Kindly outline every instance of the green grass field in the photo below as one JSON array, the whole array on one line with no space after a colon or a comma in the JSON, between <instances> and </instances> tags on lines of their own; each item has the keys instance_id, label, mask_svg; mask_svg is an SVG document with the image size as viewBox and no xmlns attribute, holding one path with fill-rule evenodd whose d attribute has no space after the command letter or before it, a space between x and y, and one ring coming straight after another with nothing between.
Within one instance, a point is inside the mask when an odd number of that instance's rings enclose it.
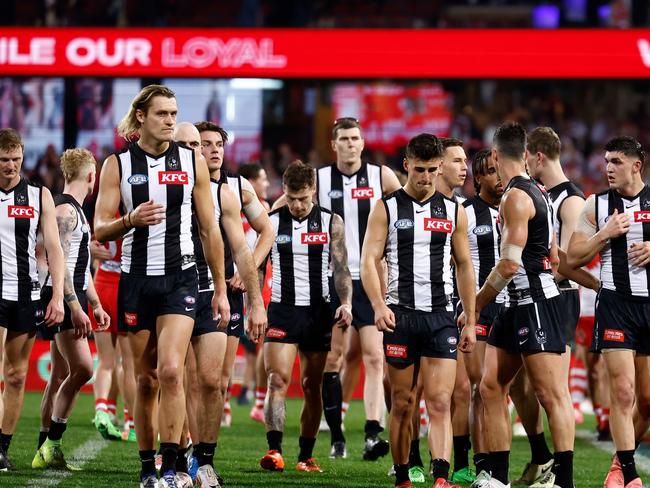
<instances>
[{"instance_id":1,"label":"green grass field","mask_svg":"<svg viewBox=\"0 0 650 488\"><path fill-rule=\"evenodd\" d=\"M391 463L390 455L375 462L361 461L363 437L363 407L361 402L354 402L346 419L346 434L348 445L348 459L335 461L329 460L329 433L321 434L315 449L315 455L324 470L322 474L296 473L293 468L297 454L299 401L291 400L288 405L284 447L284 455L287 467L284 473L263 473L258 463L266 448L264 427L248 418L249 406L239 407L233 402L233 427L222 430L216 457L216 466L224 478L227 487L280 487L303 486L334 487L392 487L394 480L386 475ZM83 472L71 473L32 470L30 464L35 451L38 435L40 394L27 394L23 414L11 446L10 455L17 468L15 472L0 474L0 487L33 487L48 486L71 487L137 487L139 464L136 444L103 441L90 422L93 411L93 397L85 394L80 397L64 438L64 451L71 462L85 462ZM575 483L577 488L601 487L611 459L610 454L579 438L576 442ZM511 476L517 477L529 456L527 441L515 438L511 459ZM423 439L421 445L422 456L426 461L427 449ZM594 419L588 418L583 428L591 428ZM71 455L75 450L82 456L76 458ZM432 486L430 482L418 486Z\"/></svg>"}]
</instances>

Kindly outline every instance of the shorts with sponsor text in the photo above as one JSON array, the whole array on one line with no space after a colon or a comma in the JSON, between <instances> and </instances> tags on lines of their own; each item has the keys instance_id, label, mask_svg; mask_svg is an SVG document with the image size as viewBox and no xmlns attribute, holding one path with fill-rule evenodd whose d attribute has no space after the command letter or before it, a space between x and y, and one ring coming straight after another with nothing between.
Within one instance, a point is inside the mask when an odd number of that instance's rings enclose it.
<instances>
[{"instance_id":1,"label":"shorts with sponsor text","mask_svg":"<svg viewBox=\"0 0 650 488\"><path fill-rule=\"evenodd\" d=\"M229 289L227 293L230 306L231 319L227 327L222 329L217 327L218 322L214 320L213 316L211 303L213 295L213 291L200 291L197 301L197 310L194 328L192 334L193 337L212 332L218 332L225 333L229 336L240 338L244 335L243 306L243 293L232 293Z\"/></svg>"},{"instance_id":2,"label":"shorts with sponsor text","mask_svg":"<svg viewBox=\"0 0 650 488\"><path fill-rule=\"evenodd\" d=\"M55 334L67 330L75 329L71 317L71 312L66 302L64 300L64 318L61 323L50 327L46 326L45 323L41 324L38 328L38 335L41 339L50 341L54 340ZM41 291L41 302L44 310L45 310L52 297L53 289L49 286L44 286ZM75 292L82 310L88 312L88 306L86 292L81 289L76 289Z\"/></svg>"},{"instance_id":3,"label":"shorts with sponsor text","mask_svg":"<svg viewBox=\"0 0 650 488\"><path fill-rule=\"evenodd\" d=\"M491 302L481 310L478 321L475 326L476 337L477 341L487 341L492 324L504 306L504 303ZM462 304L459 300L456 310L456 318L458 318L463 311Z\"/></svg>"},{"instance_id":4,"label":"shorts with sponsor text","mask_svg":"<svg viewBox=\"0 0 650 488\"><path fill-rule=\"evenodd\" d=\"M488 344L503 349L512 354L531 352L552 352L561 353L565 352L564 323L563 315L565 312L560 308L561 302L560 296L527 304L504 307L494 321L488 337Z\"/></svg>"},{"instance_id":5,"label":"shorts with sponsor text","mask_svg":"<svg viewBox=\"0 0 650 488\"><path fill-rule=\"evenodd\" d=\"M393 365L413 365L423 357L456 359L459 334L454 318L453 312L443 310L431 312L424 312L391 305L390 307L395 316L396 325L393 332L384 332L383 337L384 353L387 363Z\"/></svg>"},{"instance_id":6,"label":"shorts with sponsor text","mask_svg":"<svg viewBox=\"0 0 650 488\"><path fill-rule=\"evenodd\" d=\"M638 298L624 295L610 290L600 289L596 303L596 324L593 331L593 340L591 350L596 352L605 349L630 349L642 354L650 354L650 300L646 298Z\"/></svg>"},{"instance_id":7,"label":"shorts with sponsor text","mask_svg":"<svg viewBox=\"0 0 650 488\"><path fill-rule=\"evenodd\" d=\"M584 316L579 318L578 324L576 328L575 341L577 345L581 345L590 348L592 343L593 334L595 323L595 316Z\"/></svg>"},{"instance_id":8,"label":"shorts with sponsor text","mask_svg":"<svg viewBox=\"0 0 650 488\"><path fill-rule=\"evenodd\" d=\"M194 319L196 315L198 292L198 276L196 270L194 266L185 270L172 274L157 276L134 276L123 272L120 277L118 296L118 331L123 332L137 332L141 330L155 331L157 318L166 314L184 315Z\"/></svg>"},{"instance_id":9,"label":"shorts with sponsor text","mask_svg":"<svg viewBox=\"0 0 650 488\"><path fill-rule=\"evenodd\" d=\"M366 326L374 325L374 312L360 280L352 280L353 289L352 292L352 317L353 315L352 325L357 329ZM336 310L340 305L340 301L335 288L333 278L329 278L329 287L331 298L331 306L334 314Z\"/></svg>"},{"instance_id":10,"label":"shorts with sponsor text","mask_svg":"<svg viewBox=\"0 0 650 488\"><path fill-rule=\"evenodd\" d=\"M48 303L43 304L42 300L18 301L0 299L0 327L4 327L9 331L23 333L32 333L36 331L39 326L44 325L44 316Z\"/></svg>"},{"instance_id":11,"label":"shorts with sponsor text","mask_svg":"<svg viewBox=\"0 0 650 488\"><path fill-rule=\"evenodd\" d=\"M268 326L265 337L265 342L272 342L292 344L297 344L300 350L307 351L330 351L333 322L333 314L328 302L324 301L320 304L307 306L299 306L270 302L268 310Z\"/></svg>"}]
</instances>

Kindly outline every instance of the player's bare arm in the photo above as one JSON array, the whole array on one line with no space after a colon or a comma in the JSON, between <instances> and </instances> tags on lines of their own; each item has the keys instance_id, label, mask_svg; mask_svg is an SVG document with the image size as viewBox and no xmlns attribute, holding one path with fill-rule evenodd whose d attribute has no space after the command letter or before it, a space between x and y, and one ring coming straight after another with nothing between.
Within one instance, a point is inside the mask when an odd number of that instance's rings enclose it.
<instances>
[{"instance_id":1,"label":"player's bare arm","mask_svg":"<svg viewBox=\"0 0 650 488\"><path fill-rule=\"evenodd\" d=\"M600 280L591 273L581 268L572 268L568 263L567 253L563 249L558 249L559 263L558 270L558 274L563 277L571 280L586 288L589 288L593 290L598 290L600 287Z\"/></svg>"},{"instance_id":2,"label":"player's bare arm","mask_svg":"<svg viewBox=\"0 0 650 488\"><path fill-rule=\"evenodd\" d=\"M402 186L393 170L387 166L381 166L381 177L383 192L385 196L401 188Z\"/></svg>"},{"instance_id":3,"label":"player's bare arm","mask_svg":"<svg viewBox=\"0 0 650 488\"><path fill-rule=\"evenodd\" d=\"M572 267L579 267L588 263L600 252L610 239L618 237L628 232L630 227L629 216L625 214L619 214L617 210L611 215L603 229L597 230L595 211L595 198L592 194L587 200L578 221L575 231L571 237L570 243L567 252L567 257L568 265Z\"/></svg>"},{"instance_id":4,"label":"player's bare arm","mask_svg":"<svg viewBox=\"0 0 650 488\"><path fill-rule=\"evenodd\" d=\"M381 278L378 271L384 252L387 235L387 212L383 200L377 200L369 216L367 228L362 249L360 264L360 273L363 286L375 313L375 324L379 330L391 332L395 327L395 318L393 313L386 304L382 291L384 287L381 282Z\"/></svg>"},{"instance_id":5,"label":"player's bare arm","mask_svg":"<svg viewBox=\"0 0 650 488\"><path fill-rule=\"evenodd\" d=\"M42 188L42 206L41 225L43 237L43 242L48 258L48 268L51 276L53 293L50 301L47 306L44 320L47 326L50 326L62 322L64 317L64 308L63 304L64 292L64 273L66 267L57 225L56 220L56 212L53 200L50 191L46 188Z\"/></svg>"},{"instance_id":6,"label":"player's bare arm","mask_svg":"<svg viewBox=\"0 0 650 488\"><path fill-rule=\"evenodd\" d=\"M493 301L501 290L513 279L521 263L521 255L528 237L528 221L536 215L533 202L526 193L518 189L511 189L503 198L500 209L503 225L501 245L500 260L492 271L479 291L476 300L476 312L479 313L485 306Z\"/></svg>"},{"instance_id":7,"label":"player's bare arm","mask_svg":"<svg viewBox=\"0 0 650 488\"><path fill-rule=\"evenodd\" d=\"M456 276L459 296L463 305L463 310L466 311L465 319L465 323L461 333L459 348L462 352L471 352L476 341L475 329L474 329L476 317L474 308L476 300L475 277L474 269L471 258L469 248L467 215L463 206L459 205L457 218L456 227L452 236L452 253L456 268Z\"/></svg>"},{"instance_id":8,"label":"player's bare arm","mask_svg":"<svg viewBox=\"0 0 650 488\"><path fill-rule=\"evenodd\" d=\"M99 331L104 331L110 327L110 317L106 311L104 310L95 287L93 278L89 275L88 286L86 293L87 299L93 310L93 314Z\"/></svg>"},{"instance_id":9,"label":"player's bare arm","mask_svg":"<svg viewBox=\"0 0 650 488\"><path fill-rule=\"evenodd\" d=\"M249 181L242 177L242 210L251 227L258 235L258 237L252 254L255 267L259 269L265 261L274 242L275 236L267 211L260 201ZM231 288L245 291L245 287L238 270L229 281Z\"/></svg>"},{"instance_id":10,"label":"player's bare arm","mask_svg":"<svg viewBox=\"0 0 650 488\"><path fill-rule=\"evenodd\" d=\"M238 268L248 295L249 311L247 325L251 340L257 341L263 335L266 328L266 316L253 257L246 241L239 212L239 206L235 197L226 184L221 187L221 223L230 243L234 260Z\"/></svg>"},{"instance_id":11,"label":"player's bare arm","mask_svg":"<svg viewBox=\"0 0 650 488\"><path fill-rule=\"evenodd\" d=\"M341 304L337 309L335 313L335 325L346 329L351 325L352 319L351 309L352 291L352 281L347 259L347 251L345 243L345 228L344 223L340 216L333 213L331 223L331 243L330 247L331 259L333 270L334 284Z\"/></svg>"},{"instance_id":12,"label":"player's bare arm","mask_svg":"<svg viewBox=\"0 0 650 488\"><path fill-rule=\"evenodd\" d=\"M230 307L227 299L225 277L224 250L223 240L216 220L214 203L210 189L210 177L206 162L198 149L195 152L195 159L196 177L193 192L195 210L198 222L200 236L206 260L212 274L215 290L212 305L215 316L220 315L222 324L227 324L230 320Z\"/></svg>"},{"instance_id":13,"label":"player's bare arm","mask_svg":"<svg viewBox=\"0 0 650 488\"><path fill-rule=\"evenodd\" d=\"M82 309L75 291L73 280L69 269L66 265L64 268L64 299L71 312L71 319L75 329L75 333L77 337L87 337L91 330L91 324L86 312ZM64 204L56 207L56 214L57 224L61 246L63 252L64 262L67 262L70 250L72 233L77 224L78 216L77 212L73 206L69 204Z\"/></svg>"}]
</instances>

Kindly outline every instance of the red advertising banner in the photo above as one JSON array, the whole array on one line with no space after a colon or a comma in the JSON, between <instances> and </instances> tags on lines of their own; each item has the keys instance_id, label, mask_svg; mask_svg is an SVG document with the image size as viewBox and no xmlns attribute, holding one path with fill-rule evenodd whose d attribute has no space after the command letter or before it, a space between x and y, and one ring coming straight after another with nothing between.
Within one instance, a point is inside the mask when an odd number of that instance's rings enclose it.
<instances>
[{"instance_id":1,"label":"red advertising banner","mask_svg":"<svg viewBox=\"0 0 650 488\"><path fill-rule=\"evenodd\" d=\"M3 28L0 38L0 71L3 75L46 76L192 77L363 78L627 78L647 78L650 74L650 30L515 30L511 29L495 30L275 29L155 29Z\"/></svg>"},{"instance_id":2,"label":"red advertising banner","mask_svg":"<svg viewBox=\"0 0 650 488\"><path fill-rule=\"evenodd\" d=\"M26 379L26 383L25 387L26 391L43 392L50 377L51 367L50 342L38 339L35 340L29 362L29 367ZM89 341L91 352L93 357L93 361L96 369L97 361L96 349L94 341ZM86 392L93 392L92 380L83 386L81 391Z\"/></svg>"}]
</instances>

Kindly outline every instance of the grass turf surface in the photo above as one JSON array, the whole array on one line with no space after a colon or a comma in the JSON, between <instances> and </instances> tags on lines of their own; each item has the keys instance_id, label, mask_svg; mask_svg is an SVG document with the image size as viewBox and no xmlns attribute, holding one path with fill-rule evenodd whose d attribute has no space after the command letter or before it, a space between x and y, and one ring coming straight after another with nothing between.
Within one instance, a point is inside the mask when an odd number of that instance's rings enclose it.
<instances>
[{"instance_id":1,"label":"grass turf surface","mask_svg":"<svg viewBox=\"0 0 650 488\"><path fill-rule=\"evenodd\" d=\"M390 454L375 462L362 461L361 456L363 441L363 406L361 402L353 402L345 422L348 451L348 459L333 461L329 459L329 433L320 433L314 453L325 473L297 473L294 468L298 451L298 423L301 401L289 400L287 407L287 419L283 447L286 466L283 473L263 472L258 463L266 448L264 426L247 418L250 406L240 407L233 401L233 426L222 430L215 460L216 466L224 478L226 487L280 487L303 486L334 487L392 487L394 479L386 475L391 463ZM94 458L88 459L82 472L61 474L56 472L31 470L31 461L34 455L38 438L40 394L28 393L25 398L25 407L11 445L10 456L18 471L0 474L0 487L31 487L48 486L71 487L138 487L139 462L136 443L103 441L90 422L94 408L93 397L88 394L81 395L64 436L63 446L69 462L79 461L70 456L79 446L86 446L78 452L92 451ZM574 459L575 483L576 488L601 487L611 460L611 454L596 448L586 441L577 439ZM515 438L510 461L512 480L517 478L529 457L528 442L523 438ZM426 439L421 439L421 452L426 465L427 455ZM594 418L588 417L583 428L592 429ZM414 484L414 486L432 486L432 480L424 484Z\"/></svg>"}]
</instances>

